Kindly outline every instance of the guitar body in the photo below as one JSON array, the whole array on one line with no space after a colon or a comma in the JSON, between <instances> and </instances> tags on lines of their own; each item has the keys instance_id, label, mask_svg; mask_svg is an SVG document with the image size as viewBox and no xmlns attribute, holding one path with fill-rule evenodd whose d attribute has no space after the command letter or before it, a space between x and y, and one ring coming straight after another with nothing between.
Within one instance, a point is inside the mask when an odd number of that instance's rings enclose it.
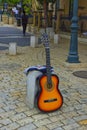
<instances>
[{"instance_id":1,"label":"guitar body","mask_svg":"<svg viewBox=\"0 0 87 130\"><path fill-rule=\"evenodd\" d=\"M52 86L48 86L47 79L47 75L43 75L40 79L40 86L41 90L38 100L38 107L41 111L48 112L54 111L58 109L62 106L63 102L63 98L59 90L58 91L59 78L54 74L52 74L51 77L52 82Z\"/></svg>"}]
</instances>

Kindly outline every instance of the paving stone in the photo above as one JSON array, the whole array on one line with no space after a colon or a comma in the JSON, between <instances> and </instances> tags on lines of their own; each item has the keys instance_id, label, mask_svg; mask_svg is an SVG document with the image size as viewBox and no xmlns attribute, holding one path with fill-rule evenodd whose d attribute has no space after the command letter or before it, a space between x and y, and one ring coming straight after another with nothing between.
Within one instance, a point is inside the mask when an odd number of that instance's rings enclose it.
<instances>
[{"instance_id":1,"label":"paving stone","mask_svg":"<svg viewBox=\"0 0 87 130\"><path fill-rule=\"evenodd\" d=\"M64 130L74 130L76 127L76 129L80 126L76 123L71 124L66 126L63 126Z\"/></svg>"},{"instance_id":2,"label":"paving stone","mask_svg":"<svg viewBox=\"0 0 87 130\"><path fill-rule=\"evenodd\" d=\"M5 127L1 127L0 130L12 130L6 127L8 126L3 126Z\"/></svg>"},{"instance_id":3,"label":"paving stone","mask_svg":"<svg viewBox=\"0 0 87 130\"><path fill-rule=\"evenodd\" d=\"M20 120L15 121L19 124L21 125L19 126L23 126L32 122L33 122L33 119L31 117L27 117Z\"/></svg>"},{"instance_id":4,"label":"paving stone","mask_svg":"<svg viewBox=\"0 0 87 130\"><path fill-rule=\"evenodd\" d=\"M63 113L63 116L66 118L64 119L68 118L72 118L71 119L80 115L76 112L78 111L71 111L70 113L66 112L67 113Z\"/></svg>"},{"instance_id":5,"label":"paving stone","mask_svg":"<svg viewBox=\"0 0 87 130\"><path fill-rule=\"evenodd\" d=\"M7 125L12 123L13 122L9 119L4 119L2 120L1 118L0 123L0 124Z\"/></svg>"},{"instance_id":6,"label":"paving stone","mask_svg":"<svg viewBox=\"0 0 87 130\"><path fill-rule=\"evenodd\" d=\"M80 116L74 117L73 119L77 121L79 121L87 119L87 115L82 115Z\"/></svg>"},{"instance_id":7,"label":"paving stone","mask_svg":"<svg viewBox=\"0 0 87 130\"><path fill-rule=\"evenodd\" d=\"M86 110L84 109L80 110L78 112L79 115L83 115L87 114Z\"/></svg>"},{"instance_id":8,"label":"paving stone","mask_svg":"<svg viewBox=\"0 0 87 130\"><path fill-rule=\"evenodd\" d=\"M57 121L55 122L54 122L50 124L46 125L50 130L54 129L58 127L63 126L63 123L59 122L61 121Z\"/></svg>"},{"instance_id":9,"label":"paving stone","mask_svg":"<svg viewBox=\"0 0 87 130\"><path fill-rule=\"evenodd\" d=\"M19 107L25 107L27 105L23 102L18 102L15 104Z\"/></svg>"},{"instance_id":10,"label":"paving stone","mask_svg":"<svg viewBox=\"0 0 87 130\"><path fill-rule=\"evenodd\" d=\"M80 126L80 127L73 129L76 130L87 130L87 126Z\"/></svg>"},{"instance_id":11,"label":"paving stone","mask_svg":"<svg viewBox=\"0 0 87 130\"><path fill-rule=\"evenodd\" d=\"M7 111L14 110L17 106L14 104L15 105L11 105L4 107L4 110Z\"/></svg>"},{"instance_id":12,"label":"paving stone","mask_svg":"<svg viewBox=\"0 0 87 130\"><path fill-rule=\"evenodd\" d=\"M27 111L23 112L28 116L31 116L36 115L40 112L35 108L34 109Z\"/></svg>"},{"instance_id":13,"label":"paving stone","mask_svg":"<svg viewBox=\"0 0 87 130\"><path fill-rule=\"evenodd\" d=\"M62 115L58 115L50 117L50 120L53 122L60 121L64 120L64 116ZM65 118L65 120L66 120L66 119Z\"/></svg>"},{"instance_id":14,"label":"paving stone","mask_svg":"<svg viewBox=\"0 0 87 130\"><path fill-rule=\"evenodd\" d=\"M40 126L46 125L52 122L48 119L42 119L44 120L39 120L34 122L34 124L38 127L42 127Z\"/></svg>"},{"instance_id":15,"label":"paving stone","mask_svg":"<svg viewBox=\"0 0 87 130\"><path fill-rule=\"evenodd\" d=\"M0 124L0 128L4 125Z\"/></svg>"},{"instance_id":16,"label":"paving stone","mask_svg":"<svg viewBox=\"0 0 87 130\"><path fill-rule=\"evenodd\" d=\"M36 126L35 128L35 125L34 125L31 123L27 125L25 125L22 127L18 128L18 130L35 130Z\"/></svg>"},{"instance_id":17,"label":"paving stone","mask_svg":"<svg viewBox=\"0 0 87 130\"><path fill-rule=\"evenodd\" d=\"M60 110L53 112L47 114L52 117L58 115L59 117L62 113L61 109L58 109ZM63 105L64 107L64 104Z\"/></svg>"},{"instance_id":18,"label":"paving stone","mask_svg":"<svg viewBox=\"0 0 87 130\"><path fill-rule=\"evenodd\" d=\"M8 117L14 116L16 113L15 111L7 111L9 112L5 112L0 114L1 118L5 118L4 119Z\"/></svg>"},{"instance_id":19,"label":"paving stone","mask_svg":"<svg viewBox=\"0 0 87 130\"><path fill-rule=\"evenodd\" d=\"M56 128L52 130L65 130L63 128L59 127Z\"/></svg>"},{"instance_id":20,"label":"paving stone","mask_svg":"<svg viewBox=\"0 0 87 130\"><path fill-rule=\"evenodd\" d=\"M18 113L25 112L29 110L29 108L25 106L23 107L18 107L14 110Z\"/></svg>"},{"instance_id":21,"label":"paving stone","mask_svg":"<svg viewBox=\"0 0 87 130\"><path fill-rule=\"evenodd\" d=\"M43 126L40 127L35 129L36 130L49 130L47 127Z\"/></svg>"},{"instance_id":22,"label":"paving stone","mask_svg":"<svg viewBox=\"0 0 87 130\"><path fill-rule=\"evenodd\" d=\"M39 115L35 115L31 117L33 118L37 121L42 119L50 117L46 114L37 114Z\"/></svg>"},{"instance_id":23,"label":"paving stone","mask_svg":"<svg viewBox=\"0 0 87 130\"><path fill-rule=\"evenodd\" d=\"M20 125L15 122L14 122L10 124L6 127L12 130L18 129L19 126Z\"/></svg>"},{"instance_id":24,"label":"paving stone","mask_svg":"<svg viewBox=\"0 0 87 130\"><path fill-rule=\"evenodd\" d=\"M0 113L1 113L5 112L1 107L0 109Z\"/></svg>"},{"instance_id":25,"label":"paving stone","mask_svg":"<svg viewBox=\"0 0 87 130\"><path fill-rule=\"evenodd\" d=\"M0 130L14 130L18 129L19 125L18 124L14 122L15 123L12 123L6 126L0 128Z\"/></svg>"},{"instance_id":26,"label":"paving stone","mask_svg":"<svg viewBox=\"0 0 87 130\"><path fill-rule=\"evenodd\" d=\"M74 124L75 122L76 121L70 118L60 121L65 124L64 125Z\"/></svg>"},{"instance_id":27,"label":"paving stone","mask_svg":"<svg viewBox=\"0 0 87 130\"><path fill-rule=\"evenodd\" d=\"M27 116L23 113L18 113L20 114L16 114L13 116L9 118L13 121L18 121L25 118Z\"/></svg>"}]
</instances>

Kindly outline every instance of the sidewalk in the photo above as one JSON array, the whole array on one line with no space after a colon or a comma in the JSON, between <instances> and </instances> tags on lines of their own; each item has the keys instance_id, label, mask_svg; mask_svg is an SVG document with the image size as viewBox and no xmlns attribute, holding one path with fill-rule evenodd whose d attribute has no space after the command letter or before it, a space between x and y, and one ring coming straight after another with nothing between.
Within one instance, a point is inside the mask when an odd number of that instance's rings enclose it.
<instances>
[{"instance_id":1,"label":"sidewalk","mask_svg":"<svg viewBox=\"0 0 87 130\"><path fill-rule=\"evenodd\" d=\"M50 47L51 59L51 64L54 68L54 69L60 80L59 87L60 90L63 96L64 100L63 106L58 110L54 112L50 113L44 113L40 112L36 107L32 110L31 110L27 107L25 102L26 94L26 76L23 72L25 68L29 66L38 65L42 65L46 64L45 61L45 49L42 44L41 46L40 44L38 48L33 48L29 46L23 47L17 47L17 55L15 56L11 56L8 54L8 50L4 50L0 51L0 130L86 130L87 128L87 79L77 77L72 74L72 73L76 71L83 70L87 71L87 45L85 44L79 43L79 59L81 63L74 64L70 64L66 62L69 48L69 43L70 41L66 39L60 39L59 44L55 45L54 43L51 43Z\"/></svg>"}]
</instances>

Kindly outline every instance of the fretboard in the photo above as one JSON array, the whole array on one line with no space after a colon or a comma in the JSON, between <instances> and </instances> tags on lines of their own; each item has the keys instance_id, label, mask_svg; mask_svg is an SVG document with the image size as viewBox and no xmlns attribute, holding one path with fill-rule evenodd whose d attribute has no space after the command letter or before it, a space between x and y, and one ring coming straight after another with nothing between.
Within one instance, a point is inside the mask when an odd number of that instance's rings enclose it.
<instances>
[{"instance_id":1,"label":"fretboard","mask_svg":"<svg viewBox=\"0 0 87 130\"><path fill-rule=\"evenodd\" d=\"M51 70L50 57L50 48L48 47L46 47L46 63L47 75L47 79L48 87L50 88L52 86L51 75Z\"/></svg>"}]
</instances>

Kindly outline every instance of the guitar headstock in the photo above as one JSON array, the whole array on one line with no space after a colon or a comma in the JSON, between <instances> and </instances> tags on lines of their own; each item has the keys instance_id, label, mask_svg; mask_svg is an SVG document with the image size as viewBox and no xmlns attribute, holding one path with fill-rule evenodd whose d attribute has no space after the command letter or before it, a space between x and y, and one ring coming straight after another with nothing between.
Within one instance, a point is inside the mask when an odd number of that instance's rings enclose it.
<instances>
[{"instance_id":1,"label":"guitar headstock","mask_svg":"<svg viewBox=\"0 0 87 130\"><path fill-rule=\"evenodd\" d=\"M42 33L41 37L41 41L47 49L49 46L49 37L47 33Z\"/></svg>"}]
</instances>

